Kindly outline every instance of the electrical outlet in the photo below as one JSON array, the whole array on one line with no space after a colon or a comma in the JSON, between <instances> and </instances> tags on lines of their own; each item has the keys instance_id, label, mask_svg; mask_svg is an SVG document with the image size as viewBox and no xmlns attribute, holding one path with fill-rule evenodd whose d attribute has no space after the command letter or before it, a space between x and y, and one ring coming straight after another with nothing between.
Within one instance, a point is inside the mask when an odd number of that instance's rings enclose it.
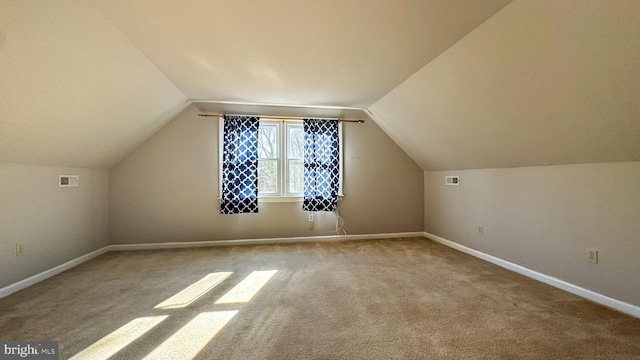
<instances>
[{"instance_id":1,"label":"electrical outlet","mask_svg":"<svg viewBox=\"0 0 640 360\"><path fill-rule=\"evenodd\" d=\"M477 230L479 235L483 235L483 225L479 225Z\"/></svg>"},{"instance_id":2,"label":"electrical outlet","mask_svg":"<svg viewBox=\"0 0 640 360\"><path fill-rule=\"evenodd\" d=\"M587 254L586 252L587 260L588 262L597 264L598 262L598 250L596 249L587 249Z\"/></svg>"},{"instance_id":3,"label":"electrical outlet","mask_svg":"<svg viewBox=\"0 0 640 360\"><path fill-rule=\"evenodd\" d=\"M16 256L20 256L24 255L24 246L21 244L16 244Z\"/></svg>"},{"instance_id":4,"label":"electrical outlet","mask_svg":"<svg viewBox=\"0 0 640 360\"><path fill-rule=\"evenodd\" d=\"M313 230L314 228L313 212L312 214L310 211L309 216L309 230Z\"/></svg>"}]
</instances>

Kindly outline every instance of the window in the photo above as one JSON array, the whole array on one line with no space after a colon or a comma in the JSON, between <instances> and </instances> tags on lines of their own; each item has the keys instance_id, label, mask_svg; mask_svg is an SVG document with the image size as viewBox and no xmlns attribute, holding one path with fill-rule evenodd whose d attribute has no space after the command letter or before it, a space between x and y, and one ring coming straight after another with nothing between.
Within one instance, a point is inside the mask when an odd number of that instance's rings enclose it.
<instances>
[{"instance_id":1,"label":"window","mask_svg":"<svg viewBox=\"0 0 640 360\"><path fill-rule=\"evenodd\" d=\"M298 121L280 121L260 120L258 143L258 195L263 198L272 197L301 197L303 193L303 179L304 135L302 123Z\"/></svg>"},{"instance_id":2,"label":"window","mask_svg":"<svg viewBox=\"0 0 640 360\"><path fill-rule=\"evenodd\" d=\"M258 195L261 201L301 201L304 194L304 147L305 143L303 125L302 121L291 121L271 120L267 118L259 119L257 156L258 160ZM340 194L342 197L342 156L340 156ZM221 144L223 136L221 124L220 130ZM340 142L342 142L342 134L340 125Z\"/></svg>"}]
</instances>

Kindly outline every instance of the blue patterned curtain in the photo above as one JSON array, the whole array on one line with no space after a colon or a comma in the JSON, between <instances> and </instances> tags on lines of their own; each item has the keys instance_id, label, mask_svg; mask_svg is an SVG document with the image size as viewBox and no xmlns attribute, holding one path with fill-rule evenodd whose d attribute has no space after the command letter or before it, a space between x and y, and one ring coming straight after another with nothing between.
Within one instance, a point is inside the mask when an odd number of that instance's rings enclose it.
<instances>
[{"instance_id":1,"label":"blue patterned curtain","mask_svg":"<svg viewBox=\"0 0 640 360\"><path fill-rule=\"evenodd\" d=\"M247 116L230 116L224 115L224 125L222 177L222 188L220 214L258 213L258 159L257 155L259 118Z\"/></svg>"},{"instance_id":2,"label":"blue patterned curtain","mask_svg":"<svg viewBox=\"0 0 640 360\"><path fill-rule=\"evenodd\" d=\"M304 119L303 123L304 137L304 188L303 211L333 211L337 209L340 171L338 121L322 119Z\"/></svg>"}]
</instances>

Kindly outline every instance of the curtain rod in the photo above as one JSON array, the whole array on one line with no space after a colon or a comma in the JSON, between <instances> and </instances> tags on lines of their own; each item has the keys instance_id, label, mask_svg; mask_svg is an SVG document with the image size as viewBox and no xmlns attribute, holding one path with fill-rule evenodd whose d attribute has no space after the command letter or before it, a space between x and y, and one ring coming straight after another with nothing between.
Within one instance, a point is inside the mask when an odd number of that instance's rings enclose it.
<instances>
[{"instance_id":1,"label":"curtain rod","mask_svg":"<svg viewBox=\"0 0 640 360\"><path fill-rule=\"evenodd\" d=\"M274 117L264 116L264 118L269 120L290 121L301 121L306 118L300 117ZM213 114L201 113L197 115L203 117L224 117L225 114ZM366 121L361 119L357 120L349 120L341 119L338 118L339 123L340 122L355 123L363 123ZM259 117L261 116L256 116Z\"/></svg>"}]
</instances>

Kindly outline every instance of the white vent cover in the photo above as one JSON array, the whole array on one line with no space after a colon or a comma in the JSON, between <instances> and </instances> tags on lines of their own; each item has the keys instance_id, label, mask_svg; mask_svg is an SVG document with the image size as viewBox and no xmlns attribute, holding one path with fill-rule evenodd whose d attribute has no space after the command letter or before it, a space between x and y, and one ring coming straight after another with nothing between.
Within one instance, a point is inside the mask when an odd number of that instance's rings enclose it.
<instances>
[{"instance_id":1,"label":"white vent cover","mask_svg":"<svg viewBox=\"0 0 640 360\"><path fill-rule=\"evenodd\" d=\"M459 176L445 176L445 184L447 185L454 186L458 186L459 184Z\"/></svg>"},{"instance_id":2,"label":"white vent cover","mask_svg":"<svg viewBox=\"0 0 640 360\"><path fill-rule=\"evenodd\" d=\"M58 184L59 187L78 187L79 185L79 175L59 175L59 179Z\"/></svg>"}]
</instances>

